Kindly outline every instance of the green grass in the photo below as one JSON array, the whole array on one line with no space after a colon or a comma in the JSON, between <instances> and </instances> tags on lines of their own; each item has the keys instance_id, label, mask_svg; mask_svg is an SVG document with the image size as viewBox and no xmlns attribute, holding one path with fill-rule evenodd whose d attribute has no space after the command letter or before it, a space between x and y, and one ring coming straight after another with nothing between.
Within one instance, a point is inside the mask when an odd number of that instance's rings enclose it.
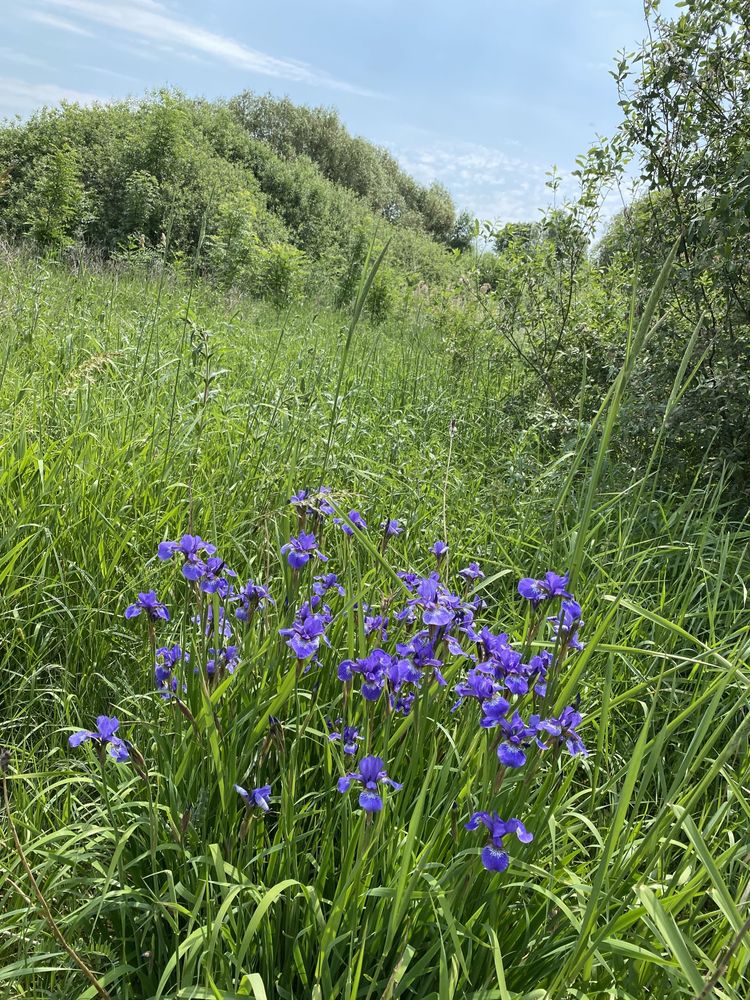
<instances>
[{"instance_id":1,"label":"green grass","mask_svg":"<svg viewBox=\"0 0 750 1000\"><path fill-rule=\"evenodd\" d=\"M349 331L349 317L309 304L282 312L165 275L80 267L76 273L7 253L0 268L0 574L2 743L11 749L8 796L21 849L64 939L114 997L514 998L695 997L714 976L716 997L745 997L749 873L747 527L723 501L722 484L699 478L687 496L670 493L658 478L659 454L641 471L622 468L617 451L617 404L627 389L627 369L594 428L584 426L555 453L515 427L509 404L524 383L510 356L477 352L470 364L450 364L438 331L418 315ZM486 573L484 622L522 638L526 611L514 590L518 577L574 567L587 644L558 679L558 707L580 694L588 759L539 753L495 788L494 733L479 730L476 704L451 713L452 693L429 687L408 719L365 711L355 692L346 705L404 790L388 794L384 811L371 823L335 785L347 766L324 724L344 711L336 665L367 647L355 603L401 602L393 569L430 570L429 545L445 533L450 544L448 576L476 557ZM195 724L154 693L152 659L142 622L125 623L122 612L138 590L153 586L177 613L159 640L181 635L199 663L206 653L181 618L187 594L176 566L156 564L156 545L190 529L214 541L238 573L268 582L277 602L242 633L240 669L225 684L209 689L190 674L187 696ZM307 590L308 579L295 580L278 552L296 526L288 498L297 487L320 483L324 462L337 506L362 510L372 530L385 516L403 517L407 530L380 556L376 531L349 539L331 525L322 544L347 591L330 602L335 615L321 667L297 678L293 658L276 634ZM3 816L0 855L0 996L64 1000L97 995L51 929ZM493 876L479 864L483 837L462 828L474 808L522 818L536 838L528 847L509 840L510 869ZM67 734L113 713L144 758L148 775L67 747ZM235 783L273 785L271 814L245 823ZM452 687L465 667L448 658L445 675Z\"/></svg>"}]
</instances>

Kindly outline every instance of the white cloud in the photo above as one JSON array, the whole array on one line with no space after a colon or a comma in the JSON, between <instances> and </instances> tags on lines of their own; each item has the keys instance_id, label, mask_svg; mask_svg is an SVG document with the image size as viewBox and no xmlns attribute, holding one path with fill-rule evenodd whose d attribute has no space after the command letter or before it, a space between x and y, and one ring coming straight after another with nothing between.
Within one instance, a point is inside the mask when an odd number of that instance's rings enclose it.
<instances>
[{"instance_id":1,"label":"white cloud","mask_svg":"<svg viewBox=\"0 0 750 1000\"><path fill-rule=\"evenodd\" d=\"M233 39L210 31L175 16L162 5L151 0L135 2L131 0L44 0L47 4L89 21L104 25L120 35L133 35L157 44L174 46L180 54L200 54L247 71L296 82L328 87L368 97L379 96L373 92L334 78L327 73L301 61L279 58L253 49Z\"/></svg>"},{"instance_id":2,"label":"white cloud","mask_svg":"<svg viewBox=\"0 0 750 1000\"><path fill-rule=\"evenodd\" d=\"M39 11L29 11L26 16L37 23L70 33L91 38L95 37L94 33L65 19Z\"/></svg>"},{"instance_id":3,"label":"white cloud","mask_svg":"<svg viewBox=\"0 0 750 1000\"><path fill-rule=\"evenodd\" d=\"M7 46L0 46L0 58L28 66L40 68L46 68L48 64L42 60L14 50Z\"/></svg>"},{"instance_id":4,"label":"white cloud","mask_svg":"<svg viewBox=\"0 0 750 1000\"><path fill-rule=\"evenodd\" d=\"M575 199L579 189L578 181L569 170L558 170L559 186L556 195L547 185L552 167L518 155L512 155L502 149L477 144L436 139L421 146L387 145L404 169L422 183L440 182L449 190L458 208L467 210L482 221L500 223L537 220L541 212L555 203L560 204L567 199ZM627 183L621 191L615 188L603 194L599 225L604 225L632 196Z\"/></svg>"},{"instance_id":5,"label":"white cloud","mask_svg":"<svg viewBox=\"0 0 750 1000\"><path fill-rule=\"evenodd\" d=\"M7 116L27 113L43 105L55 105L63 101L90 104L98 100L96 95L58 86L50 83L33 84L20 79L8 77L0 77L0 114Z\"/></svg>"},{"instance_id":6,"label":"white cloud","mask_svg":"<svg viewBox=\"0 0 750 1000\"><path fill-rule=\"evenodd\" d=\"M507 221L527 221L537 219L539 210L551 202L551 193L546 187L547 167L500 149L477 144L439 141L423 147L390 146L391 150L406 171L423 183L440 182L450 191L459 208L465 208L481 219Z\"/></svg>"},{"instance_id":7,"label":"white cloud","mask_svg":"<svg viewBox=\"0 0 750 1000\"><path fill-rule=\"evenodd\" d=\"M114 79L122 80L128 82L141 86L142 82L138 78L128 74L102 67L90 64L80 63L77 68L104 75Z\"/></svg>"}]
</instances>

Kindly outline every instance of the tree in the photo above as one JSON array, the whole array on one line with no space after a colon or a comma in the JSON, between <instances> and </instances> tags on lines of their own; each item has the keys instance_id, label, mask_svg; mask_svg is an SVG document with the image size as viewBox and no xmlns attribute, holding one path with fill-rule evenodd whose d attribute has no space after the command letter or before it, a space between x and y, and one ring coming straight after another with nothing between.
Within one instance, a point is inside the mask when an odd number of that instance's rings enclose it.
<instances>
[{"instance_id":1,"label":"tree","mask_svg":"<svg viewBox=\"0 0 750 1000\"><path fill-rule=\"evenodd\" d=\"M673 22L660 16L658 0L648 0L649 36L637 52L621 59L615 72L624 117L620 134L640 159L641 177L652 190L668 191L682 239L682 260L693 276L694 304L697 311L707 311L713 332L750 320L749 306L750 274L746 263L750 256L750 4L745 0L685 0L680 14ZM708 295L704 278L709 274L718 294Z\"/></svg>"},{"instance_id":2,"label":"tree","mask_svg":"<svg viewBox=\"0 0 750 1000\"><path fill-rule=\"evenodd\" d=\"M467 251L471 247L475 234L475 221L472 215L464 210L457 216L447 244L453 249L463 252Z\"/></svg>"},{"instance_id":3,"label":"tree","mask_svg":"<svg viewBox=\"0 0 750 1000\"><path fill-rule=\"evenodd\" d=\"M62 247L72 242L77 228L83 220L85 193L80 178L80 170L77 153L68 143L64 143L38 164L37 168L39 172L26 207L28 228L36 241L43 247Z\"/></svg>"},{"instance_id":4,"label":"tree","mask_svg":"<svg viewBox=\"0 0 750 1000\"><path fill-rule=\"evenodd\" d=\"M729 467L742 474L750 471L750 438L746 402L750 384L750 86L750 3L746 0L682 0L676 19L662 17L658 0L646 0L648 37L635 53L621 56L615 72L623 118L616 141L638 159L642 181L649 189L648 199L631 207L604 242L605 257L614 242L620 254L629 247L643 286L659 268L670 240L679 239L679 262L662 305L666 314L639 377L640 409L645 410L644 425L657 426L659 421L647 408L666 398L692 330L700 323L700 335L694 356L698 369L676 412L672 435L680 450L680 463L688 469L703 461Z\"/></svg>"},{"instance_id":5,"label":"tree","mask_svg":"<svg viewBox=\"0 0 750 1000\"><path fill-rule=\"evenodd\" d=\"M418 184L404 172L390 152L359 137L351 135L333 108L294 105L288 98L280 99L247 91L230 101L232 112L250 136L269 145L278 155L287 160L297 157L308 157L326 179L351 191L366 201L370 208L390 221L421 229L442 243L450 245L455 225L455 209L449 193L439 183L426 187Z\"/></svg>"}]
</instances>

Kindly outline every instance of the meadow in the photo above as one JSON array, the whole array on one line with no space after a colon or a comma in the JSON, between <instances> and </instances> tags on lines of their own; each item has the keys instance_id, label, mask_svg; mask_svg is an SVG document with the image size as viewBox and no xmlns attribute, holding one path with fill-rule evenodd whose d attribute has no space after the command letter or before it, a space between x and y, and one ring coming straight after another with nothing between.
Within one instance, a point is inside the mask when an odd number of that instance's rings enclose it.
<instances>
[{"instance_id":1,"label":"meadow","mask_svg":"<svg viewBox=\"0 0 750 1000\"><path fill-rule=\"evenodd\" d=\"M661 463L687 369L678 370L650 456L636 469L624 458L620 415L660 310L660 277L647 304L616 318L626 346L621 367L594 418L582 418L556 446L532 430L520 434L506 407L520 380L518 359L509 348L453 365L428 312L415 307L375 324L358 313L367 290L365 269L354 308L338 311L309 297L284 307L222 289L185 269L38 258L6 247L0 264L0 577L3 810L0 856L0 994L20 998L430 998L514 1000L746 997L750 719L748 715L747 526L719 471L677 488ZM94 730L98 716L117 717L119 729Z\"/></svg>"}]
</instances>

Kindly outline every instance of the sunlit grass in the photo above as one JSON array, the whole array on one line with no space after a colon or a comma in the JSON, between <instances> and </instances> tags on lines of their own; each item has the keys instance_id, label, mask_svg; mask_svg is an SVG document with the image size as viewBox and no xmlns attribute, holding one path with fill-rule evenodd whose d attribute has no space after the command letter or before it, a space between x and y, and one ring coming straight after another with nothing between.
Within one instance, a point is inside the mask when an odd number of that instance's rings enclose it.
<instances>
[{"instance_id":1,"label":"sunlit grass","mask_svg":"<svg viewBox=\"0 0 750 1000\"><path fill-rule=\"evenodd\" d=\"M10 747L9 801L23 851L64 937L115 997L485 997L692 997L717 973L716 996L740 999L750 950L744 941L723 961L748 916L748 724L747 525L723 505L721 482L698 482L686 497L664 491L652 463L644 479L616 462L617 402L628 387L624 376L598 425L566 443L564 458L512 433L502 407L515 375L510 358L493 365L447 366L440 338L422 319L348 332L348 317L308 306L280 312L256 302L231 301L200 283L193 291L169 273L148 281L136 272L68 271L13 255L0 273L2 743ZM298 486L319 486L324 463L337 505L362 511L371 529L366 538L328 531L324 548L345 585L330 634L336 650L353 655L364 647L353 604L395 592L392 569L430 570L429 546L447 530L450 574L476 557L486 573L487 624L523 637L526 609L514 590L518 577L571 568L586 621L586 650L568 662L559 698L580 696L587 760L560 758L506 779L493 795L494 764L471 704L451 715L452 692L434 691L408 719L367 733L368 746L404 786L371 824L335 786L346 765L327 735L326 718L342 714L335 656L322 655L324 677L295 680L294 659L276 634L304 593L278 552L297 523L288 499ZM260 613L243 640L241 669L219 694L191 682L188 699L197 727L155 693L147 631L122 616L137 591L154 587L174 606L186 597L178 575L155 559L157 543L190 529L214 541L236 571L269 584L277 604ZM11 841L6 818L0 867L0 995L65 998L96 995L52 934ZM510 870L494 877L478 861L483 838L462 828L474 807L519 816L535 834L533 845L512 844ZM103 713L116 716L146 761L148 783L128 767L68 749L66 736ZM243 826L233 782L273 785L271 814ZM379 559L378 523L391 515L407 526ZM633 365L648 323L633 335ZM445 671L452 687L462 668L457 661Z\"/></svg>"}]
</instances>

